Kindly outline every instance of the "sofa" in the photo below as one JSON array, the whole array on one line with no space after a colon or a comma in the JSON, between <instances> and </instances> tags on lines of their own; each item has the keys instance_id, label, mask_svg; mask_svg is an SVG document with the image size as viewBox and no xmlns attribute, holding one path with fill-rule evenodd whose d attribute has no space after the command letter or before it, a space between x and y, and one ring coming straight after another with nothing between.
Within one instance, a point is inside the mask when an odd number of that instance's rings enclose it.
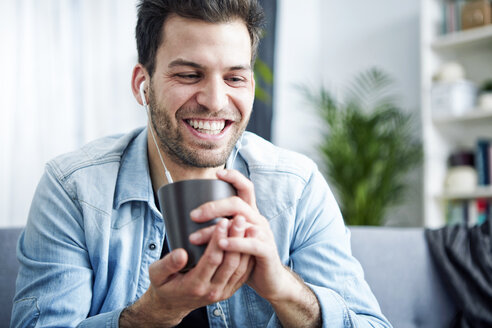
<instances>
[{"instance_id":1,"label":"sofa","mask_svg":"<svg viewBox=\"0 0 492 328\"><path fill-rule=\"evenodd\" d=\"M356 227L350 227L352 250L353 254L360 262L364 270L366 279L377 299L383 312L395 328L411 328L415 327L428 328L449 328L457 310L438 273L430 255L422 228Z\"/></svg>"},{"instance_id":2,"label":"sofa","mask_svg":"<svg viewBox=\"0 0 492 328\"><path fill-rule=\"evenodd\" d=\"M20 228L4 228L0 230L0 328L9 327L12 305L12 301L15 291L15 282L18 270L18 262L16 256L16 243L22 229Z\"/></svg>"},{"instance_id":3,"label":"sofa","mask_svg":"<svg viewBox=\"0 0 492 328\"><path fill-rule=\"evenodd\" d=\"M351 239L353 254L360 262L365 272L365 276L380 304L382 310L395 328L411 328L415 327L430 328L450 327L456 309L438 275L428 252L423 229L413 228L349 227L352 235ZM10 319L11 303L15 287L15 281L18 265L15 255L16 242L21 229L0 229L0 327L8 327Z\"/></svg>"}]
</instances>

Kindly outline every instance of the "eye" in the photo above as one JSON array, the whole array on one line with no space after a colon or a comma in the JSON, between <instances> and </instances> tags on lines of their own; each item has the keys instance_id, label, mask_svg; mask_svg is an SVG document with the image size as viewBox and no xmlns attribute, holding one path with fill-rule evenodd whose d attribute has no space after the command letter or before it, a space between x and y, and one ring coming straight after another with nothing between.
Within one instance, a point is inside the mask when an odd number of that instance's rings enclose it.
<instances>
[{"instance_id":1,"label":"eye","mask_svg":"<svg viewBox=\"0 0 492 328\"><path fill-rule=\"evenodd\" d=\"M181 78L190 79L197 78L200 76L197 74L178 74L177 76Z\"/></svg>"},{"instance_id":2,"label":"eye","mask_svg":"<svg viewBox=\"0 0 492 328\"><path fill-rule=\"evenodd\" d=\"M229 84L233 86L241 86L245 84L247 80L247 79L241 76L234 75L234 76L227 77L226 80L228 83Z\"/></svg>"},{"instance_id":3,"label":"eye","mask_svg":"<svg viewBox=\"0 0 492 328\"><path fill-rule=\"evenodd\" d=\"M201 74L197 73L179 73L175 75L175 76L181 80L185 81L186 82L194 82L200 79L201 78Z\"/></svg>"}]
</instances>

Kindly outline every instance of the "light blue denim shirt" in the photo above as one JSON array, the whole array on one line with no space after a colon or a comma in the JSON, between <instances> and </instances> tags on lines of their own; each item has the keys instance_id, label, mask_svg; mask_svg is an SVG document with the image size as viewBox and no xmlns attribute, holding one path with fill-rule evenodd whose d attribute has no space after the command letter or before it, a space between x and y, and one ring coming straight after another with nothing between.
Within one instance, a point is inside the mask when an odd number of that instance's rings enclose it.
<instances>
[{"instance_id":1,"label":"light blue denim shirt","mask_svg":"<svg viewBox=\"0 0 492 328\"><path fill-rule=\"evenodd\" d=\"M128 134L104 138L88 144L78 151L61 156L49 162L34 196L27 225L19 240L17 252L20 265L11 323L12 327L117 327L120 311L140 298L149 286L148 266L160 257L165 230L162 216L156 207L149 172L147 154L147 129L138 129ZM237 169L254 183L258 209L268 219L275 238L281 260L299 275L315 293L321 306L323 327L390 327L364 278L361 267L351 254L349 236L336 202L328 186L313 162L302 155L280 149L251 133L245 133L228 160L228 168ZM221 312L217 304L208 305L207 310L210 327L225 327L223 317L230 327L280 327L280 323L269 303L257 295L253 289L244 284L230 299L220 302ZM231 160L239 147L239 153L233 164Z\"/></svg>"}]
</instances>

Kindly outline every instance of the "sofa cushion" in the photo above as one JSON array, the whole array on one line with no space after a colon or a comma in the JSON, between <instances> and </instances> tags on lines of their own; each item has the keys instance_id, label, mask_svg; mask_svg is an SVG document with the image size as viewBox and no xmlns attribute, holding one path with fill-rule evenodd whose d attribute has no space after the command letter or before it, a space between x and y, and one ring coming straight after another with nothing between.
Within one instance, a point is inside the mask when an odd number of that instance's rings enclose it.
<instances>
[{"instance_id":1,"label":"sofa cushion","mask_svg":"<svg viewBox=\"0 0 492 328\"><path fill-rule=\"evenodd\" d=\"M422 228L350 227L352 248L353 254L360 262L364 270L366 279L378 300L382 310L394 327L409 328L417 327L426 328L450 327L456 309L438 274L430 256Z\"/></svg>"},{"instance_id":2,"label":"sofa cushion","mask_svg":"<svg viewBox=\"0 0 492 328\"><path fill-rule=\"evenodd\" d=\"M8 327L10 320L12 305L12 301L15 291L15 282L19 265L16 256L16 250L17 240L22 230L21 228L5 228L0 230L0 326L4 324Z\"/></svg>"}]
</instances>

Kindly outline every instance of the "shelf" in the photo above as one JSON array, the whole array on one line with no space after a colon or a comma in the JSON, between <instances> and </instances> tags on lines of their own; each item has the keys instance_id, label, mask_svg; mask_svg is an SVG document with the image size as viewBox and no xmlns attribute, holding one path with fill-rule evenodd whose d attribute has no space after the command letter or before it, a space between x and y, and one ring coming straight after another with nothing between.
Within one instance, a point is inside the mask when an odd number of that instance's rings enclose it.
<instances>
[{"instance_id":1,"label":"shelf","mask_svg":"<svg viewBox=\"0 0 492 328\"><path fill-rule=\"evenodd\" d=\"M469 200L483 198L487 198L492 199L492 186L487 186L485 187L479 187L473 192L446 192L440 196L436 197L439 199L444 200Z\"/></svg>"},{"instance_id":2,"label":"shelf","mask_svg":"<svg viewBox=\"0 0 492 328\"><path fill-rule=\"evenodd\" d=\"M487 44L492 43L492 25L487 25L487 26L465 30L444 35L437 38L432 44L432 48L436 50L454 49L472 45Z\"/></svg>"},{"instance_id":3,"label":"shelf","mask_svg":"<svg viewBox=\"0 0 492 328\"><path fill-rule=\"evenodd\" d=\"M492 122L492 111L485 110L479 109L472 109L469 113L461 115L437 116L432 118L433 122L436 124L465 123L470 122L477 122L488 123Z\"/></svg>"},{"instance_id":4,"label":"shelf","mask_svg":"<svg viewBox=\"0 0 492 328\"><path fill-rule=\"evenodd\" d=\"M432 111L432 89L436 72L446 63L452 61L460 63L466 71L466 79L472 81L478 85L492 76L492 25L483 26L442 35L442 24L446 16L444 8L445 0L423 0L421 4L421 63L420 67L421 85L421 109L423 137L422 141L425 153L423 161L424 173L423 186L424 226L429 227L438 227L445 224L447 215L447 207L442 205L451 200L461 201L470 201L482 198L492 200L492 186L481 186L475 190L466 192L447 192L443 189L448 170L448 159L450 154L459 150L475 150L477 141L482 138L487 139L492 138L492 111L483 110L478 108L472 108L461 114L453 114L453 111Z\"/></svg>"}]
</instances>

